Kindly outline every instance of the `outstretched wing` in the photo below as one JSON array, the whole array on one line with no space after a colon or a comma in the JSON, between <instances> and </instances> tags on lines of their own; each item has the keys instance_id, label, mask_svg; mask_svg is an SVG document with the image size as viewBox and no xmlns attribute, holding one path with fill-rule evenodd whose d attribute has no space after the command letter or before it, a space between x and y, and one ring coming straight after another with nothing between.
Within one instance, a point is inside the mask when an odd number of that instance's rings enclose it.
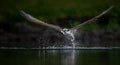
<instances>
[{"instance_id":1,"label":"outstretched wing","mask_svg":"<svg viewBox=\"0 0 120 65\"><path fill-rule=\"evenodd\" d=\"M48 24L37 19L33 17L29 14L25 13L24 11L20 11L20 13L23 17L29 21L40 25L54 29L58 31L61 31L63 29L58 26L50 24Z\"/></svg>"},{"instance_id":2,"label":"outstretched wing","mask_svg":"<svg viewBox=\"0 0 120 65\"><path fill-rule=\"evenodd\" d=\"M82 26L88 23L93 22L94 22L103 15L105 14L113 8L113 6L110 7L106 10L104 11L100 14L95 17L93 17L93 18L88 20L83 23L72 28L70 29L72 30L76 29L76 30L80 28Z\"/></svg>"}]
</instances>

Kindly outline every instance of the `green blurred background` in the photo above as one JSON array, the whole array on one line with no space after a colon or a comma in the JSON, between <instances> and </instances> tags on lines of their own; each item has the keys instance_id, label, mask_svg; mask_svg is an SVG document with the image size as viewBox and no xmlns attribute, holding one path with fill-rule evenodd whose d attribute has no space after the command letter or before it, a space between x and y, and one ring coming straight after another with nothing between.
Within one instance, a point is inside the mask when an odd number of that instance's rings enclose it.
<instances>
[{"instance_id":1,"label":"green blurred background","mask_svg":"<svg viewBox=\"0 0 120 65\"><path fill-rule=\"evenodd\" d=\"M89 29L93 28L98 29L98 28L113 29L119 29L120 25L120 0L1 0L0 3L0 23L6 22L12 25L13 24L17 22L24 22L28 23L22 16L21 18L19 11L22 10L28 13L37 18L46 22L62 26L63 27L72 27L81 23L90 18L95 16L99 14L103 11L108 8L112 5L114 5L114 8L100 19L97 23L90 24L84 27L83 29Z\"/></svg>"}]
</instances>

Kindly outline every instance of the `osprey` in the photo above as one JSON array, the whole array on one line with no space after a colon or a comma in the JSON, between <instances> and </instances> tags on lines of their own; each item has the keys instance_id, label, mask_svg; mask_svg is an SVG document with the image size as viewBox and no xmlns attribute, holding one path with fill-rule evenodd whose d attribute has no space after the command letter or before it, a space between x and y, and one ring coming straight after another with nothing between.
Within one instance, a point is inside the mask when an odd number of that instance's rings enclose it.
<instances>
[{"instance_id":1,"label":"osprey","mask_svg":"<svg viewBox=\"0 0 120 65\"><path fill-rule=\"evenodd\" d=\"M62 28L58 26L46 23L42 21L35 18L29 14L25 13L24 11L20 11L21 15L26 19L29 21L43 26L48 27L60 32L64 35L65 35L66 38L70 40L73 47L75 46L74 42L75 38L75 36L74 36L78 29L82 26L88 23L93 22L94 22L103 15L105 14L113 8L113 6L110 7L104 11L100 14L82 23L74 27L69 29L65 28Z\"/></svg>"}]
</instances>

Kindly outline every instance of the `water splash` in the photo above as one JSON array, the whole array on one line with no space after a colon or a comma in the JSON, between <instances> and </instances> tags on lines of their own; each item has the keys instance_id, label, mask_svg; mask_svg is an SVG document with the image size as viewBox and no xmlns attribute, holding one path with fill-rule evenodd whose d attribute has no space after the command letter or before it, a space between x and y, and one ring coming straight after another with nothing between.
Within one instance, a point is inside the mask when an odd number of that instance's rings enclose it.
<instances>
[{"instance_id":1,"label":"water splash","mask_svg":"<svg viewBox=\"0 0 120 65\"><path fill-rule=\"evenodd\" d=\"M120 47L75 47L74 50L98 50L111 49L120 49ZM69 46L66 46L62 47L48 47L43 49L55 49L58 50L56 49L65 50L73 50L73 47Z\"/></svg>"},{"instance_id":2,"label":"water splash","mask_svg":"<svg viewBox=\"0 0 120 65\"><path fill-rule=\"evenodd\" d=\"M0 47L0 49L35 49L48 50L73 50L73 47L69 46L59 47L50 46L52 47L48 47L38 48L31 48L17 47ZM74 50L98 50L111 49L120 49L120 47L75 47Z\"/></svg>"}]
</instances>

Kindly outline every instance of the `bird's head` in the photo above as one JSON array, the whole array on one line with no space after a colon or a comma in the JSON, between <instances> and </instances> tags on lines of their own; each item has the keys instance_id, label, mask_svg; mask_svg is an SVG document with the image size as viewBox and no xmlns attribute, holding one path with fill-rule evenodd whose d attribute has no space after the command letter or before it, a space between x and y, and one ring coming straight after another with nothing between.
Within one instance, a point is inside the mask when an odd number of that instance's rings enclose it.
<instances>
[{"instance_id":1,"label":"bird's head","mask_svg":"<svg viewBox=\"0 0 120 65\"><path fill-rule=\"evenodd\" d=\"M65 34L71 30L65 28L61 31L64 35Z\"/></svg>"},{"instance_id":2,"label":"bird's head","mask_svg":"<svg viewBox=\"0 0 120 65\"><path fill-rule=\"evenodd\" d=\"M69 31L69 29L65 28L64 27L63 31Z\"/></svg>"},{"instance_id":3,"label":"bird's head","mask_svg":"<svg viewBox=\"0 0 120 65\"><path fill-rule=\"evenodd\" d=\"M68 32L70 30L65 28L63 30L64 32Z\"/></svg>"}]
</instances>

